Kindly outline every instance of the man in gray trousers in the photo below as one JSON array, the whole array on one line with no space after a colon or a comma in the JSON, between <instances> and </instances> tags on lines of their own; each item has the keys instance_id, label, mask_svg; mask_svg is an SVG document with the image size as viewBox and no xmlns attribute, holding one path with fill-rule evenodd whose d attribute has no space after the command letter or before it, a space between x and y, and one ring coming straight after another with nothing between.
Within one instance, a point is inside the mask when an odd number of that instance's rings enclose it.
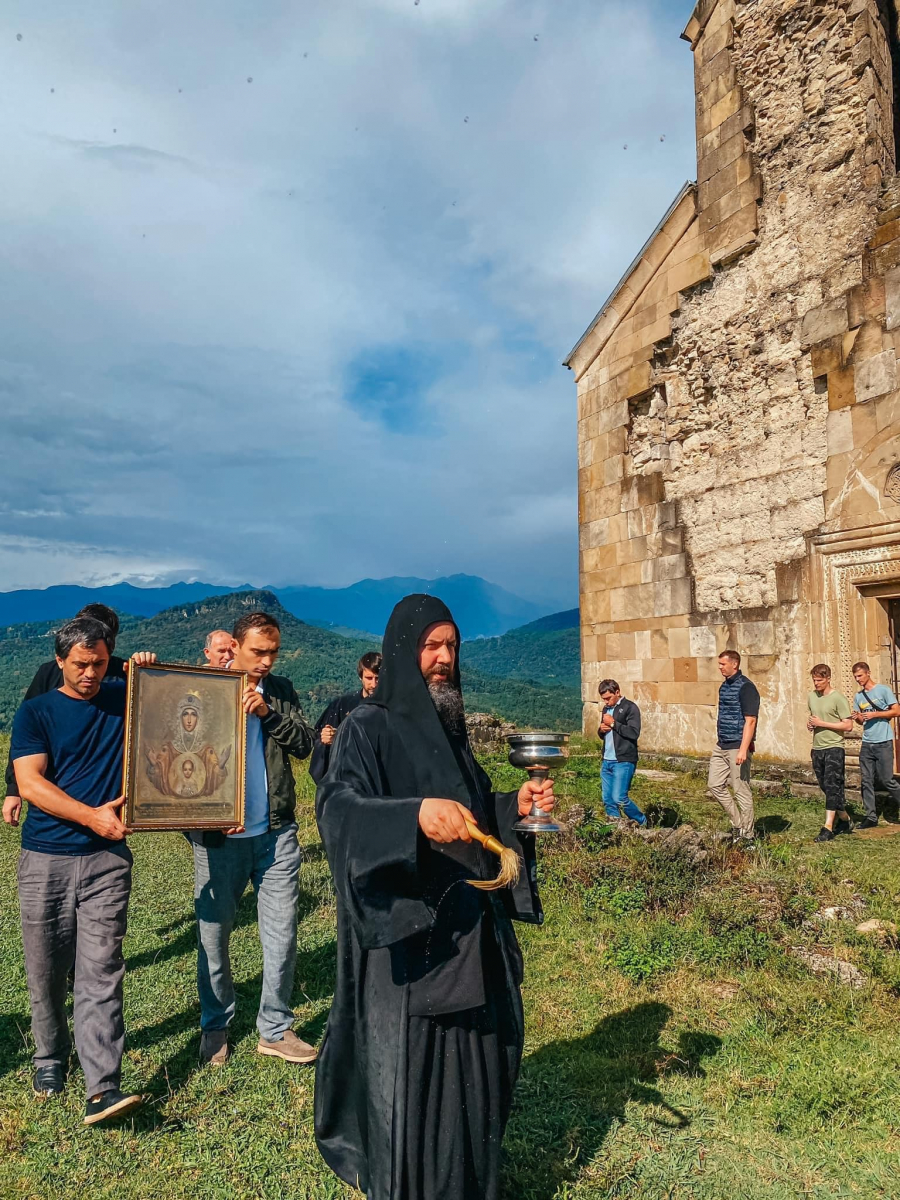
<instances>
[{"instance_id":1,"label":"man in gray trousers","mask_svg":"<svg viewBox=\"0 0 900 1200\"><path fill-rule=\"evenodd\" d=\"M313 1063L317 1051L293 1032L294 1014L291 1005L297 949L300 853L295 816L296 798L290 758L304 759L311 751L315 734L304 719L295 689L288 679L270 673L280 648L279 620L265 612L251 612L239 618L233 631L231 668L249 676L242 703L247 714L244 825L222 833L194 834L195 900L198 934L198 987L201 1009L201 1061L219 1068L230 1056L229 1030L235 1014L236 1000L230 957L230 939L240 898L250 882L257 894L257 915L263 954L262 993L257 1017L258 1053L298 1064Z\"/></svg>"},{"instance_id":2,"label":"man in gray trousers","mask_svg":"<svg viewBox=\"0 0 900 1200\"><path fill-rule=\"evenodd\" d=\"M20 796L27 802L18 875L23 941L35 1046L33 1087L40 1097L59 1095L65 1086L71 1047L66 1013L67 977L74 964L74 1026L76 1050L84 1073L87 1096L85 1124L95 1124L130 1112L142 1103L142 1096L119 1090L124 1038L122 993L125 964L122 950L131 885L132 856L124 841L128 831L121 819L121 789L126 688L122 679L103 683L113 642L109 627L94 618L80 617L62 626L55 639L56 662L62 672L62 686L22 703L13 723L11 754Z\"/></svg>"}]
</instances>

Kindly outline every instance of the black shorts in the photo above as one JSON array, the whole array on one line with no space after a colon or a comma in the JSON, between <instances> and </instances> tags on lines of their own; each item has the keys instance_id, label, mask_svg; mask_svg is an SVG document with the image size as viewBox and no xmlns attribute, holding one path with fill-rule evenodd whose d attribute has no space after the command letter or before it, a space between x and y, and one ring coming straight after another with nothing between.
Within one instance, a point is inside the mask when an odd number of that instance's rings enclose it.
<instances>
[{"instance_id":1,"label":"black shorts","mask_svg":"<svg viewBox=\"0 0 900 1200\"><path fill-rule=\"evenodd\" d=\"M820 749L813 749L811 753L812 764L818 783L824 794L826 810L840 811L845 809L845 751L843 747L828 747Z\"/></svg>"}]
</instances>

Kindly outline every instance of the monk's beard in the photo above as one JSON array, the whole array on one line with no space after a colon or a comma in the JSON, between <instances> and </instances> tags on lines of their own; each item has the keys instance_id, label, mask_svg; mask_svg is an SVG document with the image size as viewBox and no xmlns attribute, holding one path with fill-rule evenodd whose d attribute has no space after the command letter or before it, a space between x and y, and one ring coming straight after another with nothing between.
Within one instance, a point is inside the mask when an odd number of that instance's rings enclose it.
<instances>
[{"instance_id":1,"label":"monk's beard","mask_svg":"<svg viewBox=\"0 0 900 1200\"><path fill-rule=\"evenodd\" d=\"M462 734L465 729L465 715L462 695L460 690L451 682L438 682L433 679L428 682L428 689L438 715L445 729L456 735Z\"/></svg>"}]
</instances>

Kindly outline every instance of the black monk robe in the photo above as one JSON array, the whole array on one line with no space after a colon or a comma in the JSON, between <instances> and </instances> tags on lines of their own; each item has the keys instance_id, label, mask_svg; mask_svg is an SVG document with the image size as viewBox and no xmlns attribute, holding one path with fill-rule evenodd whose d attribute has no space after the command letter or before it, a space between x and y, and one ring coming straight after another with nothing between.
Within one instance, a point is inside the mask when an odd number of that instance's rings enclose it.
<instances>
[{"instance_id":1,"label":"black monk robe","mask_svg":"<svg viewBox=\"0 0 900 1200\"><path fill-rule=\"evenodd\" d=\"M416 641L428 624L452 619L444 606L433 597L409 597L397 606L386 633L378 696L362 703L339 727L328 777L317 793L317 816L337 893L338 954L335 994L317 1065L315 1112L316 1138L323 1157L339 1177L364 1191L369 1200L493 1200L497 1193L500 1149L522 1053L521 957L510 918L540 923L542 916L536 889L533 838L512 833L517 816L516 793L494 793L465 736L447 736L415 662ZM457 800L469 808L480 825L521 851L526 865L517 888L489 894L471 888L464 879L493 877L499 864L476 843L430 843L418 828L419 807L425 795Z\"/></svg>"},{"instance_id":2,"label":"black monk robe","mask_svg":"<svg viewBox=\"0 0 900 1200\"><path fill-rule=\"evenodd\" d=\"M308 770L310 776L316 784L321 783L327 773L333 743L327 745L321 741L322 730L328 725L337 730L347 715L359 705L363 699L362 690L347 693L332 701L321 714L315 726L316 737L309 763Z\"/></svg>"}]
</instances>

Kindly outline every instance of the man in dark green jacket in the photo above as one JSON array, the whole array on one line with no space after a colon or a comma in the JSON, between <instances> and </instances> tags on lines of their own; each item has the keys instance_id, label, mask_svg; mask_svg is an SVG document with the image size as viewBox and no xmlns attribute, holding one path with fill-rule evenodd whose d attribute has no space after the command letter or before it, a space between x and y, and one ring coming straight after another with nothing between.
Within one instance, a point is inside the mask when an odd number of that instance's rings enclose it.
<instances>
[{"instance_id":1,"label":"man in dark green jacket","mask_svg":"<svg viewBox=\"0 0 900 1200\"><path fill-rule=\"evenodd\" d=\"M270 674L281 644L278 619L261 611L243 615L234 625L231 668L246 673L250 680L242 698L247 717L244 824L220 834L207 833L192 836L195 864L195 906L198 928L198 985L201 1007L201 1060L219 1066L229 1058L228 1029L235 1014L235 993L230 964L229 944L237 907L248 882L252 882L258 901L258 921L263 952L262 996L256 1024L260 1035L257 1052L295 1063L313 1062L317 1051L294 1034L291 1002L296 954L300 855L295 817L296 795L290 759L308 757L315 736L304 718L295 689L288 679Z\"/></svg>"}]
</instances>

